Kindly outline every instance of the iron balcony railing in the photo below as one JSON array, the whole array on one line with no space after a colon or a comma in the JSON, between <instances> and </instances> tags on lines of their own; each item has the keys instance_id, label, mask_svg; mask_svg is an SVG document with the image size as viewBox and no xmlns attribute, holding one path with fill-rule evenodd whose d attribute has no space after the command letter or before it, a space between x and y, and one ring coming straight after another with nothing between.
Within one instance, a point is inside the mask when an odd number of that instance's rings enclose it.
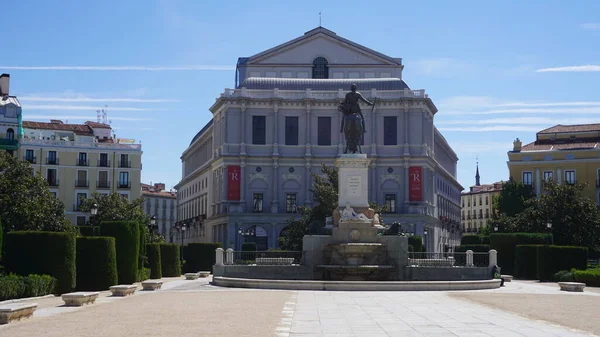
<instances>
[{"instance_id":1,"label":"iron balcony railing","mask_svg":"<svg viewBox=\"0 0 600 337\"><path fill-rule=\"evenodd\" d=\"M79 166L89 166L89 160L85 159L77 159L76 165Z\"/></svg>"},{"instance_id":2,"label":"iron balcony railing","mask_svg":"<svg viewBox=\"0 0 600 337\"><path fill-rule=\"evenodd\" d=\"M96 186L98 188L110 188L110 182L107 180L98 180Z\"/></svg>"},{"instance_id":3,"label":"iron balcony railing","mask_svg":"<svg viewBox=\"0 0 600 337\"><path fill-rule=\"evenodd\" d=\"M131 182L118 182L117 188L131 188Z\"/></svg>"},{"instance_id":4,"label":"iron balcony railing","mask_svg":"<svg viewBox=\"0 0 600 337\"><path fill-rule=\"evenodd\" d=\"M59 159L57 158L46 158L46 164L49 165L59 165Z\"/></svg>"},{"instance_id":5,"label":"iron balcony railing","mask_svg":"<svg viewBox=\"0 0 600 337\"><path fill-rule=\"evenodd\" d=\"M131 161L119 161L119 168L131 168Z\"/></svg>"},{"instance_id":6,"label":"iron balcony railing","mask_svg":"<svg viewBox=\"0 0 600 337\"><path fill-rule=\"evenodd\" d=\"M89 187L89 181L87 180L75 180L75 187Z\"/></svg>"},{"instance_id":7,"label":"iron balcony railing","mask_svg":"<svg viewBox=\"0 0 600 337\"><path fill-rule=\"evenodd\" d=\"M36 164L37 162L37 158L35 157L26 156L22 159L26 161L27 161L32 164Z\"/></svg>"},{"instance_id":8,"label":"iron balcony railing","mask_svg":"<svg viewBox=\"0 0 600 337\"><path fill-rule=\"evenodd\" d=\"M97 161L97 166L100 167L110 167L110 160L102 160L102 159Z\"/></svg>"},{"instance_id":9,"label":"iron balcony railing","mask_svg":"<svg viewBox=\"0 0 600 337\"><path fill-rule=\"evenodd\" d=\"M239 265L292 265L301 264L302 252L296 251L235 251L231 252L232 256L232 259L227 257L228 252L225 250L225 257L224 261L228 264Z\"/></svg>"}]
</instances>

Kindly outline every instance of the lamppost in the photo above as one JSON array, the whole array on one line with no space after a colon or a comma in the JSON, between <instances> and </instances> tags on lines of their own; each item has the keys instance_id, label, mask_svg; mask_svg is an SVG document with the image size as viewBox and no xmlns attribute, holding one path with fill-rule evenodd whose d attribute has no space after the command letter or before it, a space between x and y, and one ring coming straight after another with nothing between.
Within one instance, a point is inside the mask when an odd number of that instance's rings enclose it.
<instances>
[{"instance_id":1,"label":"lamppost","mask_svg":"<svg viewBox=\"0 0 600 337\"><path fill-rule=\"evenodd\" d=\"M154 230L158 228L158 226L156 223L156 216L154 215L150 218L150 222L148 226L148 229L150 233L150 240L151 244L153 242L154 234Z\"/></svg>"},{"instance_id":2,"label":"lamppost","mask_svg":"<svg viewBox=\"0 0 600 337\"><path fill-rule=\"evenodd\" d=\"M92 217L94 217L94 221L98 211L98 205L95 203L91 205L90 210L90 224L92 224ZM94 235L94 229L92 226L92 238Z\"/></svg>"},{"instance_id":3,"label":"lamppost","mask_svg":"<svg viewBox=\"0 0 600 337\"><path fill-rule=\"evenodd\" d=\"M180 225L176 225L175 227L179 232L181 236L181 241L180 256L182 263L184 259L183 254L184 236L184 234L186 230L186 225L187 224L183 223Z\"/></svg>"},{"instance_id":4,"label":"lamppost","mask_svg":"<svg viewBox=\"0 0 600 337\"><path fill-rule=\"evenodd\" d=\"M498 232L499 228L498 229L498 225L495 225L494 227L494 231L497 232Z\"/></svg>"},{"instance_id":5,"label":"lamppost","mask_svg":"<svg viewBox=\"0 0 600 337\"><path fill-rule=\"evenodd\" d=\"M252 229L248 229L250 230L244 231L240 226L238 229L238 234L243 237L250 236L254 236L255 234L254 230ZM240 249L239 247L240 251L242 246L244 242L245 244L245 238L244 241L241 241L240 239Z\"/></svg>"},{"instance_id":6,"label":"lamppost","mask_svg":"<svg viewBox=\"0 0 600 337\"><path fill-rule=\"evenodd\" d=\"M427 236L428 232L426 227L424 230L424 240L423 244L425 248L426 253L427 251Z\"/></svg>"},{"instance_id":7,"label":"lamppost","mask_svg":"<svg viewBox=\"0 0 600 337\"><path fill-rule=\"evenodd\" d=\"M548 230L548 236L547 240L549 246L550 245L552 244L552 224L553 223L549 222L546 225L546 226Z\"/></svg>"}]
</instances>

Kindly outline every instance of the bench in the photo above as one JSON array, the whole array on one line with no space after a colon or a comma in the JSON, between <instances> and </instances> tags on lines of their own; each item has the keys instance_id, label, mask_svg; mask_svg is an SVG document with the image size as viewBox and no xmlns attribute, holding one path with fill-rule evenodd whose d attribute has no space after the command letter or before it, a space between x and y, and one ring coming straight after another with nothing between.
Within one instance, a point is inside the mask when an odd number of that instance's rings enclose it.
<instances>
[{"instance_id":1,"label":"bench","mask_svg":"<svg viewBox=\"0 0 600 337\"><path fill-rule=\"evenodd\" d=\"M22 318L26 318L31 317L39 305L36 303L11 303L13 304L0 305L0 324L7 324L14 320L19 320Z\"/></svg>"},{"instance_id":2,"label":"bench","mask_svg":"<svg viewBox=\"0 0 600 337\"><path fill-rule=\"evenodd\" d=\"M145 280L147 281L143 281L142 284L143 290L149 290L151 291L160 289L163 283L161 280Z\"/></svg>"},{"instance_id":3,"label":"bench","mask_svg":"<svg viewBox=\"0 0 600 337\"><path fill-rule=\"evenodd\" d=\"M116 285L110 287L110 290L113 296L125 296L132 295L136 291L137 287L136 285Z\"/></svg>"},{"instance_id":4,"label":"bench","mask_svg":"<svg viewBox=\"0 0 600 337\"><path fill-rule=\"evenodd\" d=\"M503 281L506 282L511 282L513 280L513 276L511 275L501 275L501 279L505 280Z\"/></svg>"},{"instance_id":5,"label":"bench","mask_svg":"<svg viewBox=\"0 0 600 337\"><path fill-rule=\"evenodd\" d=\"M62 300L64 301L66 306L82 306L86 304L93 304L97 298L100 292L74 292L72 293L68 293L61 296Z\"/></svg>"},{"instance_id":6,"label":"bench","mask_svg":"<svg viewBox=\"0 0 600 337\"><path fill-rule=\"evenodd\" d=\"M199 272L198 273L199 277L204 278L209 277L210 275L210 271L201 271Z\"/></svg>"},{"instance_id":7,"label":"bench","mask_svg":"<svg viewBox=\"0 0 600 337\"><path fill-rule=\"evenodd\" d=\"M195 280L199 278L199 273L187 273L183 276L185 276L186 280Z\"/></svg>"},{"instance_id":8,"label":"bench","mask_svg":"<svg viewBox=\"0 0 600 337\"><path fill-rule=\"evenodd\" d=\"M561 291L576 292L583 292L583 290L586 285L585 283L569 282L558 282Z\"/></svg>"}]
</instances>

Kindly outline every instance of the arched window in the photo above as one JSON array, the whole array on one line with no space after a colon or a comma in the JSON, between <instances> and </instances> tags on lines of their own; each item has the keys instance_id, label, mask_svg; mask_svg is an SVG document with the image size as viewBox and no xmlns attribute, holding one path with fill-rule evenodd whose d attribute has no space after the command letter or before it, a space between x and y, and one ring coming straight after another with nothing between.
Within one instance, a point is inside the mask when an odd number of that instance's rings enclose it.
<instances>
[{"instance_id":1,"label":"arched window","mask_svg":"<svg viewBox=\"0 0 600 337\"><path fill-rule=\"evenodd\" d=\"M12 128L8 128L6 134L6 138L12 140L14 139L14 130Z\"/></svg>"},{"instance_id":2,"label":"arched window","mask_svg":"<svg viewBox=\"0 0 600 337\"><path fill-rule=\"evenodd\" d=\"M317 79L327 79L329 74L328 69L328 62L325 58L321 57L317 57L313 62L313 65L312 78Z\"/></svg>"}]
</instances>

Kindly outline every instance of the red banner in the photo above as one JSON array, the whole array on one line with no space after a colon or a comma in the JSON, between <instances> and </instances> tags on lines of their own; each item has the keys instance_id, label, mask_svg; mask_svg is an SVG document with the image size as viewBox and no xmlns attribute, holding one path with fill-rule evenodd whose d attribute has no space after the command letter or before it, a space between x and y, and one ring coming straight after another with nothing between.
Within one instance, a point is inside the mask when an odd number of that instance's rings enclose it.
<instances>
[{"instance_id":1,"label":"red banner","mask_svg":"<svg viewBox=\"0 0 600 337\"><path fill-rule=\"evenodd\" d=\"M228 180L227 185L227 200L233 200L238 201L242 198L240 197L241 171L240 166L228 166L227 169Z\"/></svg>"},{"instance_id":2,"label":"red banner","mask_svg":"<svg viewBox=\"0 0 600 337\"><path fill-rule=\"evenodd\" d=\"M409 167L409 201L422 201L422 167L418 166Z\"/></svg>"}]
</instances>

